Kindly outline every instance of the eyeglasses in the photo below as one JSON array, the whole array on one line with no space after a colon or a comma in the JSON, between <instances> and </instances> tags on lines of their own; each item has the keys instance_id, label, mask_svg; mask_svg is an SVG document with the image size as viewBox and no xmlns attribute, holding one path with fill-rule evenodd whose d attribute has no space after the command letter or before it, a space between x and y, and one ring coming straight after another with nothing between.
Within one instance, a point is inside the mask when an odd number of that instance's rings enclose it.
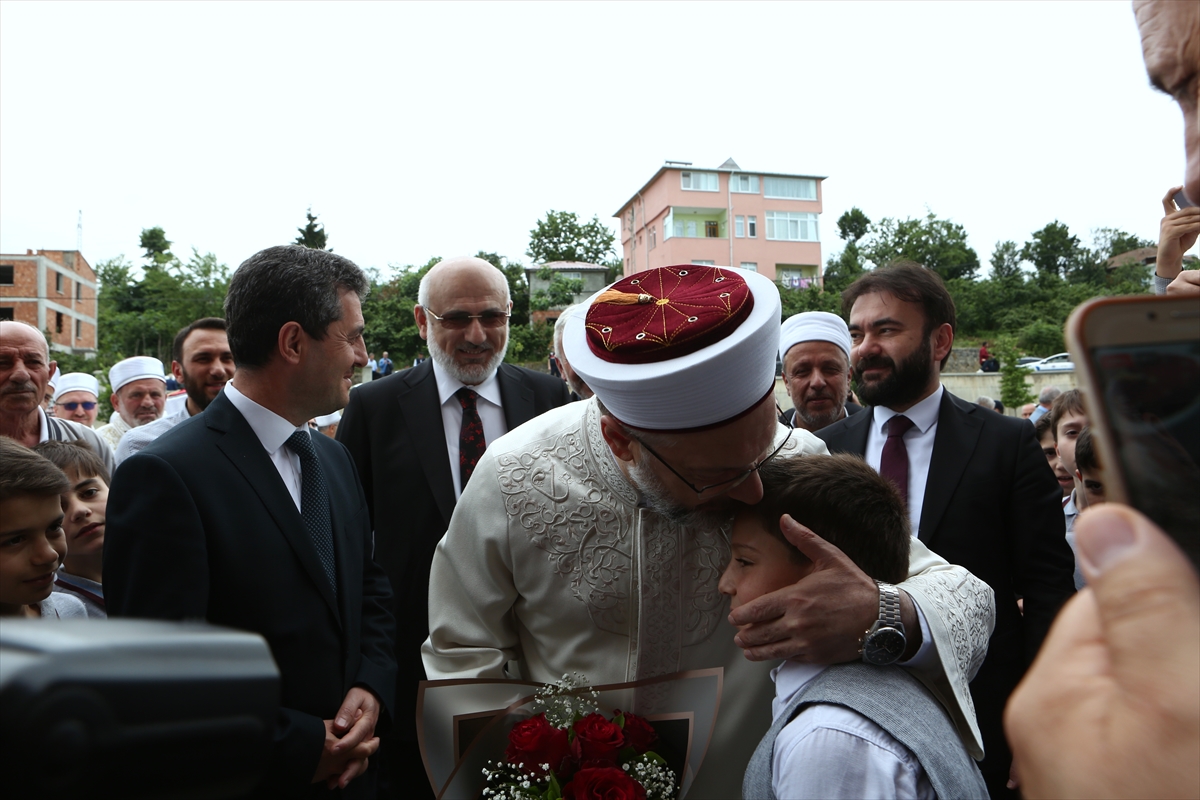
<instances>
[{"instance_id":1,"label":"eyeglasses","mask_svg":"<svg viewBox=\"0 0 1200 800\"><path fill-rule=\"evenodd\" d=\"M460 330L468 328L473 320L478 320L483 328L499 328L506 324L510 314L499 311L486 311L480 314L472 315L459 312L453 312L443 317L436 314L427 308L425 308L426 313L435 319L445 328L451 330Z\"/></svg>"},{"instance_id":2,"label":"eyeglasses","mask_svg":"<svg viewBox=\"0 0 1200 800\"><path fill-rule=\"evenodd\" d=\"M694 492L699 495L714 489L720 488L724 491L732 490L745 481L765 464L781 452L790 440L794 431L794 427L789 427L786 437L770 454L753 466L734 478L714 484L702 487L697 487L685 478L660 455L638 437L630 436L664 465L672 473ZM782 410L777 406L778 413L782 416Z\"/></svg>"},{"instance_id":3,"label":"eyeglasses","mask_svg":"<svg viewBox=\"0 0 1200 800\"><path fill-rule=\"evenodd\" d=\"M81 402L71 402L59 403L56 405L63 407L69 411L75 411L81 405L85 410L90 411L96 408L98 404L97 402L87 401Z\"/></svg>"}]
</instances>

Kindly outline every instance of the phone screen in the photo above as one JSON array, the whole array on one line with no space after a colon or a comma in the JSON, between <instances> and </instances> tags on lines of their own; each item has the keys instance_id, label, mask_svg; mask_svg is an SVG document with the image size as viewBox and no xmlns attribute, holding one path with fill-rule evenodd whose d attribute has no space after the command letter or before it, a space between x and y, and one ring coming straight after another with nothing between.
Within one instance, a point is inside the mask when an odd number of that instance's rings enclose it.
<instances>
[{"instance_id":1,"label":"phone screen","mask_svg":"<svg viewBox=\"0 0 1200 800\"><path fill-rule=\"evenodd\" d=\"M1104 394L1103 401L1130 503L1159 524L1182 548L1200 570L1200 388L1200 339L1188 341L1095 347L1089 353Z\"/></svg>"}]
</instances>

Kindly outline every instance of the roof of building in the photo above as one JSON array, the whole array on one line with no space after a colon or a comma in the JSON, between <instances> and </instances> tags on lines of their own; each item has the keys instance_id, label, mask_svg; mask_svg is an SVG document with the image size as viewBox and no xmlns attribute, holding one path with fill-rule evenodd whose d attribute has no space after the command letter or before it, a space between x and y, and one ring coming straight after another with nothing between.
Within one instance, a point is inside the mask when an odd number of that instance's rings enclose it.
<instances>
[{"instance_id":1,"label":"roof of building","mask_svg":"<svg viewBox=\"0 0 1200 800\"><path fill-rule=\"evenodd\" d=\"M753 174L763 176L809 178L820 180L825 180L829 176L800 173L786 173L780 172L742 169L731 156L721 166L714 168L701 168L695 167L689 162L667 160L646 183L615 212L612 217L620 217L622 212L643 192L661 176L667 170L738 173Z\"/></svg>"}]
</instances>

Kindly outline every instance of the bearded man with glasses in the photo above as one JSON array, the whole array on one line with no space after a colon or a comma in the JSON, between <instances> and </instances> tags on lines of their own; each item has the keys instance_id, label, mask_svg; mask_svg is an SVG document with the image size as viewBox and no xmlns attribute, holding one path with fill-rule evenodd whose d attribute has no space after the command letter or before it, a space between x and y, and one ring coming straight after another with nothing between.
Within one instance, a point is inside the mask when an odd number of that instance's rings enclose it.
<instances>
[{"instance_id":1,"label":"bearded man with glasses","mask_svg":"<svg viewBox=\"0 0 1200 800\"><path fill-rule=\"evenodd\" d=\"M563 380L505 363L511 302L507 280L491 263L477 258L454 258L439 262L421 279L414 314L421 337L427 341L431 358L412 368L362 385L352 392L336 436L351 451L366 495L375 533L375 559L387 572L394 590L397 631L395 652L398 668L396 725L381 744L381 796L432 797L419 751L414 723L417 683L425 678L419 649L428 634L427 611L429 571L434 549L446 530L459 497L485 447L504 434L536 416L569 401L569 392Z\"/></svg>"},{"instance_id":2,"label":"bearded man with glasses","mask_svg":"<svg viewBox=\"0 0 1200 800\"><path fill-rule=\"evenodd\" d=\"M781 529L818 567L798 583L738 608L732 620L717 585L729 555L729 528L736 509L763 499L758 467L774 458L824 456L828 449L813 434L780 425L773 392L782 303L773 281L757 274L717 267L682 265L633 273L594 297L566 322L563 344L568 360L596 397L549 412L488 447L434 556L430 582L430 636L422 651L429 679L517 677L546 683L579 671L594 685L641 680L685 670L723 668L725 690L706 759L689 791L689 798L739 797L743 772L758 738L771 724L772 668L783 657L828 664L863 659L874 664L900 663L916 672L946 707L971 753L982 755L967 683L984 654L995 608L989 587L912 541L910 578L898 587L869 580L844 554L785 517ZM667 712L654 685L634 691L635 714ZM885 632L894 645L885 653L871 644Z\"/></svg>"}]
</instances>

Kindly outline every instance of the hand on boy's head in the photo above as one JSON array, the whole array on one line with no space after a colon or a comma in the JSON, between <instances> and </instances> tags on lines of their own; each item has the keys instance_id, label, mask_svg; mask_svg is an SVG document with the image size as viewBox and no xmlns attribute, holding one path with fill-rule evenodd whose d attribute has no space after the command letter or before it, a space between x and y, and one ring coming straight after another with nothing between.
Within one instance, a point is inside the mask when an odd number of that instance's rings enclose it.
<instances>
[{"instance_id":1,"label":"hand on boy's head","mask_svg":"<svg viewBox=\"0 0 1200 800\"><path fill-rule=\"evenodd\" d=\"M794 584L762 596L731 611L729 622L741 628L734 641L751 661L791 658L811 663L831 664L858 660L859 638L878 619L879 591L875 583L840 550L822 539L812 531L785 515L781 521L781 529L788 540L812 561L812 571Z\"/></svg>"}]
</instances>

